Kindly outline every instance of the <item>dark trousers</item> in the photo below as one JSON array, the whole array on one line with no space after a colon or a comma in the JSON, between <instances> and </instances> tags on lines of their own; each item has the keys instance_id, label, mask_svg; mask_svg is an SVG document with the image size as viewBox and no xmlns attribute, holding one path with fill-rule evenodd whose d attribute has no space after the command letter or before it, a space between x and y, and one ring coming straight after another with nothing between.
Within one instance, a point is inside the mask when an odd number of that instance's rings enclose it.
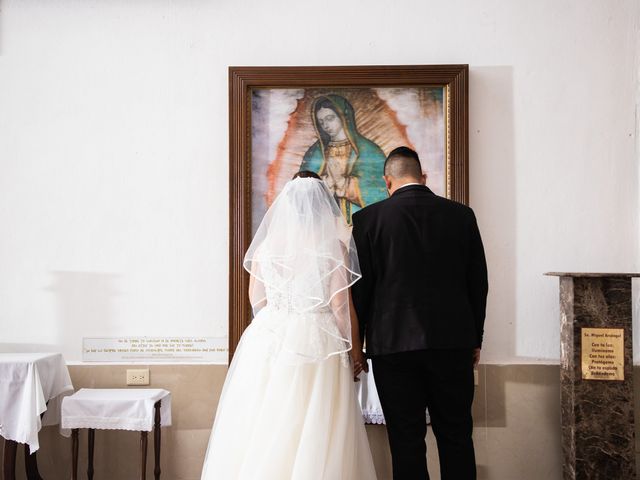
<instances>
[{"instance_id":1,"label":"dark trousers","mask_svg":"<svg viewBox=\"0 0 640 480\"><path fill-rule=\"evenodd\" d=\"M438 448L442 480L474 480L476 476L475 456L472 438L472 422L471 409L474 392L472 349L431 349L376 356L372 357L373 373L386 422L392 457L394 480L422 480L429 479L427 468L425 439L427 430L425 411L427 407Z\"/></svg>"}]
</instances>

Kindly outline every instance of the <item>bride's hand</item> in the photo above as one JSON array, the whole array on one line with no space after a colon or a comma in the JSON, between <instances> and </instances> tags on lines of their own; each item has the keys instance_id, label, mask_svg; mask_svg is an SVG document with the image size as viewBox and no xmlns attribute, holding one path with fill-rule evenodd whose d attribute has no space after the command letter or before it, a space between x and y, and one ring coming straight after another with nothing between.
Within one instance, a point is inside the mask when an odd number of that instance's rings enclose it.
<instances>
[{"instance_id":1,"label":"bride's hand","mask_svg":"<svg viewBox=\"0 0 640 480\"><path fill-rule=\"evenodd\" d=\"M369 369L367 361L363 352L361 348L353 348L350 352L351 361L353 366L353 373L355 382L359 381L358 377L362 371L367 372Z\"/></svg>"}]
</instances>

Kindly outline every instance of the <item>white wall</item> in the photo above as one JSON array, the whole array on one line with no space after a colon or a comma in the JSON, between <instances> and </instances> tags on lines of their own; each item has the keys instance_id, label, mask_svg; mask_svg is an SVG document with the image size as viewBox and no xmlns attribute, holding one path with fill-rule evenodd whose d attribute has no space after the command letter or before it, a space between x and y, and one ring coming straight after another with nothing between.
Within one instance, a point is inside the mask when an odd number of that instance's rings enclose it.
<instances>
[{"instance_id":1,"label":"white wall","mask_svg":"<svg viewBox=\"0 0 640 480\"><path fill-rule=\"evenodd\" d=\"M62 1L0 0L0 342L7 344L37 343L43 348L62 349L69 360L79 360L81 337L95 335L223 335L227 329L227 65L290 65L470 63L471 200L479 218L490 264L491 284L484 361L492 363L558 362L559 351L557 279L542 277L545 271L638 271L639 209L637 127L640 4L635 0L512 1L346 1L306 2L287 0Z\"/></svg>"}]
</instances>

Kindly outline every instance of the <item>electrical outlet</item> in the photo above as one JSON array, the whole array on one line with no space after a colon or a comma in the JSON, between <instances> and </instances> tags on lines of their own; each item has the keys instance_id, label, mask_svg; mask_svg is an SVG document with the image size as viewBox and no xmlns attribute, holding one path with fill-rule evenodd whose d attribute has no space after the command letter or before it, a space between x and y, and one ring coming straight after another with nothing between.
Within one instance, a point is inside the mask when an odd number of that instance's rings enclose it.
<instances>
[{"instance_id":1,"label":"electrical outlet","mask_svg":"<svg viewBox=\"0 0 640 480\"><path fill-rule=\"evenodd\" d=\"M127 385L149 385L149 369L127 369Z\"/></svg>"},{"instance_id":2,"label":"electrical outlet","mask_svg":"<svg viewBox=\"0 0 640 480\"><path fill-rule=\"evenodd\" d=\"M479 386L479 374L478 369L474 369L474 384L475 386Z\"/></svg>"}]
</instances>

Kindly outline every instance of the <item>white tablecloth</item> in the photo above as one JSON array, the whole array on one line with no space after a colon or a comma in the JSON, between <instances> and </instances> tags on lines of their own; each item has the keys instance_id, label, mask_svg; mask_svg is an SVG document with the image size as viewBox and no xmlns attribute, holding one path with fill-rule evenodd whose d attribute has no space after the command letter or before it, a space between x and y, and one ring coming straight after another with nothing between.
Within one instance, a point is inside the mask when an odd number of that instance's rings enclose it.
<instances>
[{"instance_id":1,"label":"white tablecloth","mask_svg":"<svg viewBox=\"0 0 640 480\"><path fill-rule=\"evenodd\" d=\"M81 389L73 395L65 398L62 404L62 417L61 424L64 429L86 428L99 429L113 429L139 431L152 431L154 422L154 406L157 401L162 400L160 411L162 426L171 426L171 396L169 391L162 389L132 389Z\"/></svg>"},{"instance_id":2,"label":"white tablecloth","mask_svg":"<svg viewBox=\"0 0 640 480\"><path fill-rule=\"evenodd\" d=\"M60 412L60 402L63 397L72 393L74 389L62 354L38 353L0 353L0 435L6 439L28 444L32 453L39 449L38 433L42 426L59 424ZM42 420L40 415L46 412Z\"/></svg>"},{"instance_id":3,"label":"white tablecloth","mask_svg":"<svg viewBox=\"0 0 640 480\"><path fill-rule=\"evenodd\" d=\"M359 377L360 381L356 385L358 397L362 411L363 417L366 423L379 424L384 424L385 421L380 402L377 392L371 364L371 360L367 360L369 365L369 373L362 373Z\"/></svg>"},{"instance_id":4,"label":"white tablecloth","mask_svg":"<svg viewBox=\"0 0 640 480\"><path fill-rule=\"evenodd\" d=\"M374 380L373 371L370 358L368 359L369 373L362 373L359 377L360 381L356 385L358 397L362 411L364 422L372 424L385 424L385 420L381 405ZM427 410L426 415L426 422L430 424L430 418Z\"/></svg>"}]
</instances>

